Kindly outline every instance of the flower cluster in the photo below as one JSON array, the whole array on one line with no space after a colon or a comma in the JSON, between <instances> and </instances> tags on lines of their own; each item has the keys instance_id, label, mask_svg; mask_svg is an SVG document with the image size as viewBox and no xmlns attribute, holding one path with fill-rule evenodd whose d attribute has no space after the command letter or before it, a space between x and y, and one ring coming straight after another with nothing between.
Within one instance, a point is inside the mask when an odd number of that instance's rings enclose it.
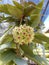
<instances>
[{"instance_id":1,"label":"flower cluster","mask_svg":"<svg viewBox=\"0 0 49 65\"><path fill-rule=\"evenodd\" d=\"M34 38L34 29L32 27L28 26L27 27L24 23L24 25L20 25L19 27L16 26L13 30L12 32L13 36L15 42L21 44L26 44L31 43Z\"/></svg>"}]
</instances>

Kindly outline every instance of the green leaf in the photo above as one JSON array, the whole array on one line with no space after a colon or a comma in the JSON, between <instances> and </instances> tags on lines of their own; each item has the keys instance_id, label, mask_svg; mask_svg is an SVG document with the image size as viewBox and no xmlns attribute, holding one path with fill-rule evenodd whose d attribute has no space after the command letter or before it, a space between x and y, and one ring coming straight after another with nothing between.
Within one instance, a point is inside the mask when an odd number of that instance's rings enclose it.
<instances>
[{"instance_id":1,"label":"green leaf","mask_svg":"<svg viewBox=\"0 0 49 65\"><path fill-rule=\"evenodd\" d=\"M4 49L12 48L16 48L16 44L12 41L11 42L4 44L0 45L0 52L4 51Z\"/></svg>"},{"instance_id":2,"label":"green leaf","mask_svg":"<svg viewBox=\"0 0 49 65\"><path fill-rule=\"evenodd\" d=\"M2 4L4 5L0 5L0 12L4 12L3 13L11 15L17 18L21 18L22 16L22 11L15 6L8 4Z\"/></svg>"},{"instance_id":3,"label":"green leaf","mask_svg":"<svg viewBox=\"0 0 49 65\"><path fill-rule=\"evenodd\" d=\"M42 41L37 39L37 38L34 37L34 38L33 42L37 43L42 44Z\"/></svg>"},{"instance_id":4,"label":"green leaf","mask_svg":"<svg viewBox=\"0 0 49 65\"><path fill-rule=\"evenodd\" d=\"M4 64L6 64L12 61L16 64L19 65L25 65L23 64L28 65L27 62L26 60L25 62L25 60L18 57L16 55L13 50L9 50L5 51L5 52L1 54L0 59Z\"/></svg>"},{"instance_id":5,"label":"green leaf","mask_svg":"<svg viewBox=\"0 0 49 65\"><path fill-rule=\"evenodd\" d=\"M12 62L14 61L10 61L10 62L5 65L16 65Z\"/></svg>"},{"instance_id":6,"label":"green leaf","mask_svg":"<svg viewBox=\"0 0 49 65\"><path fill-rule=\"evenodd\" d=\"M30 20L29 24L33 27L37 27L40 22L41 13L40 15L40 13L43 5L43 1L42 1L36 6L40 8L41 9L37 9L37 8L32 12L30 16Z\"/></svg>"},{"instance_id":7,"label":"green leaf","mask_svg":"<svg viewBox=\"0 0 49 65\"><path fill-rule=\"evenodd\" d=\"M4 40L8 34L9 32L14 26L10 27L0 38L0 44L4 43L3 42L3 41L7 41L8 40Z\"/></svg>"},{"instance_id":8,"label":"green leaf","mask_svg":"<svg viewBox=\"0 0 49 65\"><path fill-rule=\"evenodd\" d=\"M0 22L2 22L5 18L5 16L3 15L1 16L0 17Z\"/></svg>"},{"instance_id":9,"label":"green leaf","mask_svg":"<svg viewBox=\"0 0 49 65\"><path fill-rule=\"evenodd\" d=\"M4 52L3 52L0 57L0 60L5 64L6 64L12 60L14 59L14 54L12 50L8 50Z\"/></svg>"},{"instance_id":10,"label":"green leaf","mask_svg":"<svg viewBox=\"0 0 49 65\"><path fill-rule=\"evenodd\" d=\"M40 9L40 7L38 7L34 2L28 1L30 2L24 2L24 7L28 7L30 5L34 6L33 7L33 8L38 9Z\"/></svg>"},{"instance_id":11,"label":"green leaf","mask_svg":"<svg viewBox=\"0 0 49 65\"><path fill-rule=\"evenodd\" d=\"M23 12L19 10L16 6L13 6L8 4L7 6L8 10L12 16L13 16L19 19L22 17Z\"/></svg>"},{"instance_id":12,"label":"green leaf","mask_svg":"<svg viewBox=\"0 0 49 65\"><path fill-rule=\"evenodd\" d=\"M44 43L44 46L47 51L49 48L49 43ZM48 52L49 52L49 51L48 50Z\"/></svg>"},{"instance_id":13,"label":"green leaf","mask_svg":"<svg viewBox=\"0 0 49 65\"><path fill-rule=\"evenodd\" d=\"M11 16L5 17L6 16L1 16L0 18L0 22L3 22L5 20L7 22L16 22L17 20L18 19Z\"/></svg>"},{"instance_id":14,"label":"green leaf","mask_svg":"<svg viewBox=\"0 0 49 65\"><path fill-rule=\"evenodd\" d=\"M40 10L41 10L43 6L44 0L40 1L42 2L38 2L40 3L36 6L40 8Z\"/></svg>"},{"instance_id":15,"label":"green leaf","mask_svg":"<svg viewBox=\"0 0 49 65\"><path fill-rule=\"evenodd\" d=\"M4 39L2 42L2 44L10 42L13 40L13 36L8 34Z\"/></svg>"},{"instance_id":16,"label":"green leaf","mask_svg":"<svg viewBox=\"0 0 49 65\"><path fill-rule=\"evenodd\" d=\"M38 55L35 55L29 47L30 46L24 45L22 45L20 46L22 50L23 50L25 55L30 59L33 61L35 61L37 64L42 65L48 65L46 59L43 58ZM29 50L29 51L28 52L28 50Z\"/></svg>"},{"instance_id":17,"label":"green leaf","mask_svg":"<svg viewBox=\"0 0 49 65\"><path fill-rule=\"evenodd\" d=\"M16 22L17 20L16 16L15 18L11 16L7 16L9 17L6 17L3 19L7 21L5 22Z\"/></svg>"},{"instance_id":18,"label":"green leaf","mask_svg":"<svg viewBox=\"0 0 49 65\"><path fill-rule=\"evenodd\" d=\"M40 33L36 33L35 35L35 39L36 39L43 42L43 41L49 43L49 37L46 37L44 34Z\"/></svg>"},{"instance_id":19,"label":"green leaf","mask_svg":"<svg viewBox=\"0 0 49 65\"><path fill-rule=\"evenodd\" d=\"M30 20L31 18L30 23L32 27L37 27L40 22L40 15L39 13L38 15L39 11L36 12L36 11L33 12L38 14L33 14L30 18Z\"/></svg>"},{"instance_id":20,"label":"green leaf","mask_svg":"<svg viewBox=\"0 0 49 65\"><path fill-rule=\"evenodd\" d=\"M29 14L37 8L33 7L37 5L34 4L32 4L28 5L28 6L24 8L24 16L26 16L31 15Z\"/></svg>"},{"instance_id":21,"label":"green leaf","mask_svg":"<svg viewBox=\"0 0 49 65\"><path fill-rule=\"evenodd\" d=\"M7 4L2 5L4 4L0 5L0 12L7 14L10 14L7 7Z\"/></svg>"},{"instance_id":22,"label":"green leaf","mask_svg":"<svg viewBox=\"0 0 49 65\"><path fill-rule=\"evenodd\" d=\"M37 13L37 10L41 10L41 8L43 4L43 1L41 2L37 5L35 3L32 2L29 2L27 3L25 2L25 5L24 6L27 6L24 8L24 15L27 16L33 13L32 12L34 12L35 9ZM38 9L36 10L36 9Z\"/></svg>"},{"instance_id":23,"label":"green leaf","mask_svg":"<svg viewBox=\"0 0 49 65\"><path fill-rule=\"evenodd\" d=\"M20 10L21 10L22 12L24 7L20 4L17 2L13 0L14 5Z\"/></svg>"}]
</instances>

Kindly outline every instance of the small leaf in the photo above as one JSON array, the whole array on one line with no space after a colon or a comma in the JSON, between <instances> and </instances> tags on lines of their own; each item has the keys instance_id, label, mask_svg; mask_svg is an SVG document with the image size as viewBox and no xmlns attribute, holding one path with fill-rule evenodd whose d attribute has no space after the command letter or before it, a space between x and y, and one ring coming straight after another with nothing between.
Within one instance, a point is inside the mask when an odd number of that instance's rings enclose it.
<instances>
[{"instance_id":1,"label":"small leaf","mask_svg":"<svg viewBox=\"0 0 49 65\"><path fill-rule=\"evenodd\" d=\"M37 55L35 55L29 47L30 46L24 45L22 45L20 46L22 50L23 50L25 55L30 59L33 61L35 61L37 64L42 65L48 65L47 61L45 61L47 60ZM28 52L28 50L29 50L29 51Z\"/></svg>"}]
</instances>

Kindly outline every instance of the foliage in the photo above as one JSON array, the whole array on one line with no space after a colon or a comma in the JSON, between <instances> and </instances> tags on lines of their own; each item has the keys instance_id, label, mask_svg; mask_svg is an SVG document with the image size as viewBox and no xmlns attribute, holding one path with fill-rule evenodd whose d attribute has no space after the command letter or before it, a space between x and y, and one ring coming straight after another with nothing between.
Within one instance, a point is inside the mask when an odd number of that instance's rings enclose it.
<instances>
[{"instance_id":1,"label":"foliage","mask_svg":"<svg viewBox=\"0 0 49 65\"><path fill-rule=\"evenodd\" d=\"M35 45L38 44L36 43L41 44L43 42L49 43L49 38L45 36L41 33L39 32L40 26L39 27L40 21L40 16L41 14L40 13L42 9L43 4L43 0L37 5L31 2L24 2L24 4L23 5L18 3L14 1L13 0L14 5L6 4L4 4L0 5L0 13L3 13L5 15L1 16L0 17L0 22L1 24L4 20L5 21L9 23L10 21L10 23L14 22L16 24L14 25L9 27L7 31L0 37L0 59L1 65L5 65L3 64L10 65L14 65L12 64L17 65L25 65L23 64L28 65L28 60L25 59L25 57L28 59L33 61L39 65L49 65L47 61L44 57L42 57L32 51L35 49ZM12 32L16 25L18 28L20 25L24 25L25 23L27 27L28 26L32 28L34 28L34 35L35 33L34 37L34 41L33 39L32 43L29 44L29 42L26 46L26 44L20 44L15 42L14 39ZM6 17L4 16L7 15ZM34 48L32 48L33 46ZM35 31L36 30L38 31Z\"/></svg>"}]
</instances>

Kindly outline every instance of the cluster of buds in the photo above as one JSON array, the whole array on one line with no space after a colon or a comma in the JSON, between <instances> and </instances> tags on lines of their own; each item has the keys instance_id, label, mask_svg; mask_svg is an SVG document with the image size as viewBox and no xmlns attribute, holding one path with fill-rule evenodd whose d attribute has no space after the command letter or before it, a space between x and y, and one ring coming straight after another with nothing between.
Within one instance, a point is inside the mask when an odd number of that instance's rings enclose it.
<instances>
[{"instance_id":1,"label":"cluster of buds","mask_svg":"<svg viewBox=\"0 0 49 65\"><path fill-rule=\"evenodd\" d=\"M13 29L12 34L13 34L14 42L21 44L26 44L31 43L34 38L34 29L32 27L28 26L27 27L24 23L24 25L20 25L18 28L17 26Z\"/></svg>"}]
</instances>

